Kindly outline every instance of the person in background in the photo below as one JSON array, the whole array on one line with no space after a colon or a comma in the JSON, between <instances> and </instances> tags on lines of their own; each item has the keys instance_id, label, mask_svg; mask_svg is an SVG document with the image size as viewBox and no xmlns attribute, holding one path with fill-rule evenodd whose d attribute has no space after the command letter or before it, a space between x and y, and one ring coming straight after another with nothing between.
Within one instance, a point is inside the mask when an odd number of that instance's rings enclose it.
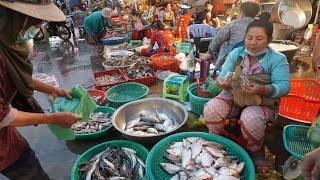
<instances>
[{"instance_id":1,"label":"person in background","mask_svg":"<svg viewBox=\"0 0 320 180\"><path fill-rule=\"evenodd\" d=\"M159 47L158 52L176 52L176 51L173 45L173 40L174 40L173 36L171 37L169 37L169 31L165 31L165 27L163 23L159 20L155 21L154 21L151 26L152 30L152 34L151 41L149 49L151 49L154 47L155 43L157 43Z\"/></svg>"},{"instance_id":2,"label":"person in background","mask_svg":"<svg viewBox=\"0 0 320 180\"><path fill-rule=\"evenodd\" d=\"M240 5L240 11L238 15L238 19L231 22L223 27L217 34L213 39L210 44L208 49L208 53L200 53L200 59L205 60L214 58L216 61L216 68L220 69L225 60L228 54L233 48L236 43L243 41L246 29L253 20L260 10L259 4L251 2L246 2Z\"/></svg>"},{"instance_id":3,"label":"person in background","mask_svg":"<svg viewBox=\"0 0 320 180\"><path fill-rule=\"evenodd\" d=\"M118 16L122 15L121 14L121 12L123 9L119 1L120 0L112 0L112 5L113 7L116 11Z\"/></svg>"},{"instance_id":4,"label":"person in background","mask_svg":"<svg viewBox=\"0 0 320 180\"><path fill-rule=\"evenodd\" d=\"M140 18L138 13L136 9L134 8L133 8L130 14L131 14L130 19L129 17L132 31L132 39L134 40L138 40L136 39L142 40L144 36L145 38L146 26L150 24L145 20L142 18Z\"/></svg>"},{"instance_id":5,"label":"person in background","mask_svg":"<svg viewBox=\"0 0 320 180\"><path fill-rule=\"evenodd\" d=\"M171 5L170 3L166 3L165 5L164 3L165 10L161 12L162 14L162 19L160 19L163 23L164 24L166 29L172 29L174 27L175 23L175 17L174 13L171 9Z\"/></svg>"},{"instance_id":6,"label":"person in background","mask_svg":"<svg viewBox=\"0 0 320 180\"><path fill-rule=\"evenodd\" d=\"M95 44L93 45L99 44L101 38L104 36L105 28L109 28L111 27L110 23L110 19L112 11L110 8L104 8L103 10L94 12L85 18L83 24L85 30L87 35L87 42L90 44Z\"/></svg>"},{"instance_id":7,"label":"person in background","mask_svg":"<svg viewBox=\"0 0 320 180\"><path fill-rule=\"evenodd\" d=\"M150 0L149 3L148 9L145 15L144 14L144 19L149 22L151 23L153 19L153 17L156 11L155 2L155 0Z\"/></svg>"},{"instance_id":8,"label":"person in background","mask_svg":"<svg viewBox=\"0 0 320 180\"><path fill-rule=\"evenodd\" d=\"M305 179L306 180L316 180L320 179L320 148L318 148L305 155L305 157L301 165L301 170L303 175Z\"/></svg>"},{"instance_id":9,"label":"person in background","mask_svg":"<svg viewBox=\"0 0 320 180\"><path fill-rule=\"evenodd\" d=\"M31 4L27 2L19 1L14 2L4 1L0 1L0 10L1 14L0 19L0 173L10 179L19 180L32 180L37 179L46 180L50 179L43 170L34 152L26 140L21 135L15 127L28 126L38 124L55 124L64 127L69 127L81 118L71 113L52 113L48 114L24 112L11 106L14 99L18 93L29 100L31 99L35 90L51 95L52 97L65 96L72 98L69 91L51 86L33 78L32 79L33 66L28 56L28 50L22 45L18 43L24 35L24 33L33 26L39 26L43 20L57 22L65 21L66 18L62 11L51 2L35 2ZM34 9L37 9L37 13L34 13Z\"/></svg>"},{"instance_id":10,"label":"person in background","mask_svg":"<svg viewBox=\"0 0 320 180\"><path fill-rule=\"evenodd\" d=\"M197 24L207 24L214 27L220 27L221 25L220 19L219 19L217 15L213 10L213 6L210 1L209 1L205 3L206 9L204 12L201 12L197 14L194 22Z\"/></svg>"},{"instance_id":11,"label":"person in background","mask_svg":"<svg viewBox=\"0 0 320 180\"><path fill-rule=\"evenodd\" d=\"M82 11L86 11L86 4L82 1L84 0L79 0L77 4L77 8Z\"/></svg>"},{"instance_id":12,"label":"person in background","mask_svg":"<svg viewBox=\"0 0 320 180\"><path fill-rule=\"evenodd\" d=\"M290 86L290 81L289 64L285 55L277 52L268 46L272 39L273 29L273 24L266 20L262 19L258 19L251 22L248 26L245 32L245 46L237 48L230 52L226 60L216 81L217 85L224 90L217 96L204 105L204 115L205 121L210 133L221 135L224 125L224 121L228 118L239 118L239 123L241 128L242 136L246 142L246 148L251 155L257 168L256 169L260 172L262 168L267 166L267 162L265 158L264 149L264 142L266 123L272 119L278 100L289 92ZM259 84L254 81L250 81L246 83L241 83L239 87L248 94L261 96L258 99L252 99L251 103L241 107L237 105L234 100L236 89L233 89L233 80L232 76L228 76L229 72L234 72L236 67L240 67L241 73L253 77L258 77L262 75L267 76L270 81L265 84ZM270 99L276 100L272 103L267 104Z\"/></svg>"}]
</instances>

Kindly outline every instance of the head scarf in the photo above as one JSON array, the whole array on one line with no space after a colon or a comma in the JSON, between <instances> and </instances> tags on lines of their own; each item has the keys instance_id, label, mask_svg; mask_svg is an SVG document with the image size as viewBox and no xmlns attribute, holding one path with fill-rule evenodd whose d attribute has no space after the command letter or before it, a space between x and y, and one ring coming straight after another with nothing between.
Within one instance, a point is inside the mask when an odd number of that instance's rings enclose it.
<instances>
[{"instance_id":1,"label":"head scarf","mask_svg":"<svg viewBox=\"0 0 320 180\"><path fill-rule=\"evenodd\" d=\"M0 6L0 55L4 58L8 75L9 75L10 79L13 84L17 89L19 93L27 98L32 97L34 89L32 81L32 75L33 69L31 61L28 58L28 50L23 46L17 44L18 40L21 35L22 30L25 30L39 22L39 20L32 18L12 10Z\"/></svg>"}]
</instances>

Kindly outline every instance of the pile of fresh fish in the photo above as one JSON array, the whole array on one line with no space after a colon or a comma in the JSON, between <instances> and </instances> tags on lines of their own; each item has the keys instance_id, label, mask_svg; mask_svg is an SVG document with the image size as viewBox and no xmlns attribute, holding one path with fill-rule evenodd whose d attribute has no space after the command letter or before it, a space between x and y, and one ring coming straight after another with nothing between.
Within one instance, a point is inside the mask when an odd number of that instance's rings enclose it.
<instances>
[{"instance_id":1,"label":"pile of fresh fish","mask_svg":"<svg viewBox=\"0 0 320 180\"><path fill-rule=\"evenodd\" d=\"M121 75L120 75L116 73L115 73L111 75L106 75L100 76L95 78L96 83L98 83L95 85L101 86L109 84L119 83L118 82L122 81L122 79Z\"/></svg>"},{"instance_id":2,"label":"pile of fresh fish","mask_svg":"<svg viewBox=\"0 0 320 180\"><path fill-rule=\"evenodd\" d=\"M125 43L121 45L116 47L111 47L109 48L113 51L124 50L130 51L134 51L135 47L127 43Z\"/></svg>"},{"instance_id":3,"label":"pile of fresh fish","mask_svg":"<svg viewBox=\"0 0 320 180\"><path fill-rule=\"evenodd\" d=\"M105 65L108 66L115 67L113 66L123 67L130 66L136 64L150 64L152 63L148 58L141 56L133 55L129 57L125 56L113 56L106 58L105 59Z\"/></svg>"},{"instance_id":4,"label":"pile of fresh fish","mask_svg":"<svg viewBox=\"0 0 320 180\"><path fill-rule=\"evenodd\" d=\"M111 118L111 114L107 113L99 112L95 113L92 113L88 122L83 122L83 121L75 123L71 127L76 134L82 134L93 133L104 129L112 125Z\"/></svg>"},{"instance_id":5,"label":"pile of fresh fish","mask_svg":"<svg viewBox=\"0 0 320 180\"><path fill-rule=\"evenodd\" d=\"M171 60L176 59L172 56L163 55L156 58L159 60Z\"/></svg>"},{"instance_id":6,"label":"pile of fresh fish","mask_svg":"<svg viewBox=\"0 0 320 180\"><path fill-rule=\"evenodd\" d=\"M136 65L125 68L123 68L123 70L129 78L130 79L137 79L141 78L152 77L154 72L154 71L149 65L137 64Z\"/></svg>"},{"instance_id":7,"label":"pile of fresh fish","mask_svg":"<svg viewBox=\"0 0 320 180\"><path fill-rule=\"evenodd\" d=\"M172 143L167 150L167 154L164 157L172 163L160 163L161 167L167 172L174 175L171 180L203 179L210 179L233 180L240 179L240 175L243 170L245 166L245 162L238 162L236 158L231 156L228 156L224 150L222 145L217 143L205 140L199 137L190 137L184 139L181 141Z\"/></svg>"},{"instance_id":8,"label":"pile of fresh fish","mask_svg":"<svg viewBox=\"0 0 320 180\"><path fill-rule=\"evenodd\" d=\"M126 179L135 180L139 180L143 178L145 174L145 165L143 161L136 155L136 151L132 149L123 147L122 148L114 147L109 147L103 152L98 154L88 162L83 163L79 165L78 171L80 175L80 179L91 180L103 180L101 179L118 180Z\"/></svg>"},{"instance_id":9,"label":"pile of fresh fish","mask_svg":"<svg viewBox=\"0 0 320 180\"><path fill-rule=\"evenodd\" d=\"M134 135L147 136L157 135L163 133L168 132L179 127L179 122L175 119L168 117L166 114L162 113L156 111L154 114L150 113L151 114L141 114L137 117L133 119L129 119L126 123L125 130L126 133Z\"/></svg>"},{"instance_id":10,"label":"pile of fresh fish","mask_svg":"<svg viewBox=\"0 0 320 180\"><path fill-rule=\"evenodd\" d=\"M110 38L110 39L118 37L123 37L127 35L125 34L121 31L107 31L104 37L105 38Z\"/></svg>"}]
</instances>

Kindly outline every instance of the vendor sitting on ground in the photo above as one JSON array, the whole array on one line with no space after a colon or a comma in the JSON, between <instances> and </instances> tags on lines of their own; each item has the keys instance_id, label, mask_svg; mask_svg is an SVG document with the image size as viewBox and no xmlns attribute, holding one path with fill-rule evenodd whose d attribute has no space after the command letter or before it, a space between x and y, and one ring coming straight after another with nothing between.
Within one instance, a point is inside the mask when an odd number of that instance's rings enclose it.
<instances>
[{"instance_id":1,"label":"vendor sitting on ground","mask_svg":"<svg viewBox=\"0 0 320 180\"><path fill-rule=\"evenodd\" d=\"M223 27L213 39L210 44L208 53L206 53L200 54L200 59L206 60L211 59L217 56L216 63L216 67L217 69L221 67L225 60L228 54L232 49L235 44L243 40L246 28L253 20L253 19L258 13L260 9L260 7L257 3L249 2L245 2L240 6L240 11L238 15L238 19L231 22Z\"/></svg>"},{"instance_id":2,"label":"vendor sitting on ground","mask_svg":"<svg viewBox=\"0 0 320 180\"><path fill-rule=\"evenodd\" d=\"M97 44L99 43L101 38L104 36L105 28L110 28L111 26L109 22L110 22L110 19L112 11L110 8L104 8L103 10L94 12L90 15L85 18L84 21L83 25L85 30L87 33L87 40L89 44Z\"/></svg>"},{"instance_id":3,"label":"vendor sitting on ground","mask_svg":"<svg viewBox=\"0 0 320 180\"><path fill-rule=\"evenodd\" d=\"M134 7L131 12L131 17L129 18L130 20L132 32L132 39L134 40L138 40L136 39L142 40L145 35L147 28L148 30L147 26L149 25L147 21L140 17L136 9ZM138 33L138 35L134 35L136 34L137 31ZM139 37L136 37L137 36Z\"/></svg>"},{"instance_id":4,"label":"vendor sitting on ground","mask_svg":"<svg viewBox=\"0 0 320 180\"><path fill-rule=\"evenodd\" d=\"M173 36L169 37L170 36L170 32L169 31L165 31L165 27L163 23L159 20L153 22L151 26L152 30L152 34L150 46L149 48L152 49L156 43L158 44L159 48L157 51L158 53L165 52L176 52L176 51L173 45L173 40L174 40Z\"/></svg>"},{"instance_id":5,"label":"vendor sitting on ground","mask_svg":"<svg viewBox=\"0 0 320 180\"><path fill-rule=\"evenodd\" d=\"M171 8L171 4L169 3L165 3L167 4L164 4L165 9L161 12L160 13L161 18L158 19L161 20L165 26L166 29L172 29L174 27L175 23L175 17L174 13Z\"/></svg>"},{"instance_id":6,"label":"vendor sitting on ground","mask_svg":"<svg viewBox=\"0 0 320 180\"><path fill-rule=\"evenodd\" d=\"M266 20L259 19L250 23L245 33L245 46L234 49L228 56L216 81L217 85L224 89L219 95L208 102L204 108L204 115L205 121L210 133L217 134L221 134L224 127L224 121L228 118L240 118L242 136L246 141L246 149L251 152L257 168L267 165L264 157L264 140L266 124L273 116L274 110L277 103L271 105L264 101L264 99L274 99L276 103L278 99L287 94L290 88L290 82L289 65L285 56L275 51L268 46L272 39L273 25ZM251 82L241 83L240 88L231 88L235 85L232 77L228 76L229 72L235 71L236 67L241 67L242 73L254 77L261 75L269 75L270 83L265 85L250 81ZM262 97L250 105L241 108L235 104L235 91L241 88L245 92L251 95L258 95Z\"/></svg>"},{"instance_id":7,"label":"vendor sitting on ground","mask_svg":"<svg viewBox=\"0 0 320 180\"><path fill-rule=\"evenodd\" d=\"M214 27L220 27L221 25L221 23L217 15L213 10L213 6L210 1L209 1L205 3L206 9L204 12L197 13L197 15L194 21L195 21L196 24L207 24Z\"/></svg>"}]
</instances>

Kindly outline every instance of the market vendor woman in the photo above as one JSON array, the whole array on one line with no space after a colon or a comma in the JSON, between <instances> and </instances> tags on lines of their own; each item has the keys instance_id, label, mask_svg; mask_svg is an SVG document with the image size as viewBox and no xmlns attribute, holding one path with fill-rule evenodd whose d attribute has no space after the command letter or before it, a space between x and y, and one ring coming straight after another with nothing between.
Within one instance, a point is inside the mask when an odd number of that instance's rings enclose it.
<instances>
[{"instance_id":1,"label":"market vendor woman","mask_svg":"<svg viewBox=\"0 0 320 180\"><path fill-rule=\"evenodd\" d=\"M62 127L69 127L80 118L72 113L63 113L43 114L23 112L16 109L11 106L13 99L17 93L31 100L34 90L48 94L54 97L61 96L67 96L71 98L68 91L61 89L55 88L32 78L32 64L28 58L28 50L22 45L18 44L26 31L31 27L41 24L42 20L53 21L65 21L65 15L50 1L42 1L38 3L34 2L32 3L20 1L0 1L0 95L0 172L9 179L20 180L20 179L27 180L39 179L44 180L49 179L48 175L42 169L38 160L26 140L21 136L16 127L26 126L38 124L56 124Z\"/></svg>"},{"instance_id":2,"label":"market vendor woman","mask_svg":"<svg viewBox=\"0 0 320 180\"><path fill-rule=\"evenodd\" d=\"M221 134L224 127L224 120L228 118L240 118L240 122L242 135L247 144L246 149L249 150L257 167L265 166L264 151L264 140L266 124L273 116L276 103L270 104L270 100L276 102L281 97L286 95L290 88L290 82L289 65L285 56L275 51L268 46L272 39L273 25L266 20L260 19L250 23L246 30L245 37L245 46L233 50L228 56L217 79L217 85L224 89L219 95L208 102L204 108L204 115L205 121L210 133L217 134ZM270 82L264 85L253 82L249 82L244 83L237 89L232 89L234 84L231 76L227 75L234 71L236 67L241 67L242 73L246 75L251 75L251 77L257 77L260 75L266 75L270 77ZM248 104L241 108L235 104L235 92L239 89L250 95L257 95L262 98L253 99L252 104ZM242 97L245 99L249 97Z\"/></svg>"},{"instance_id":3,"label":"market vendor woman","mask_svg":"<svg viewBox=\"0 0 320 180\"><path fill-rule=\"evenodd\" d=\"M90 15L85 18L83 24L85 30L87 34L87 42L90 44L98 44L100 40L104 35L104 30L105 28L109 28L111 27L110 22L111 13L112 13L110 8L104 8L103 10L94 12Z\"/></svg>"}]
</instances>

